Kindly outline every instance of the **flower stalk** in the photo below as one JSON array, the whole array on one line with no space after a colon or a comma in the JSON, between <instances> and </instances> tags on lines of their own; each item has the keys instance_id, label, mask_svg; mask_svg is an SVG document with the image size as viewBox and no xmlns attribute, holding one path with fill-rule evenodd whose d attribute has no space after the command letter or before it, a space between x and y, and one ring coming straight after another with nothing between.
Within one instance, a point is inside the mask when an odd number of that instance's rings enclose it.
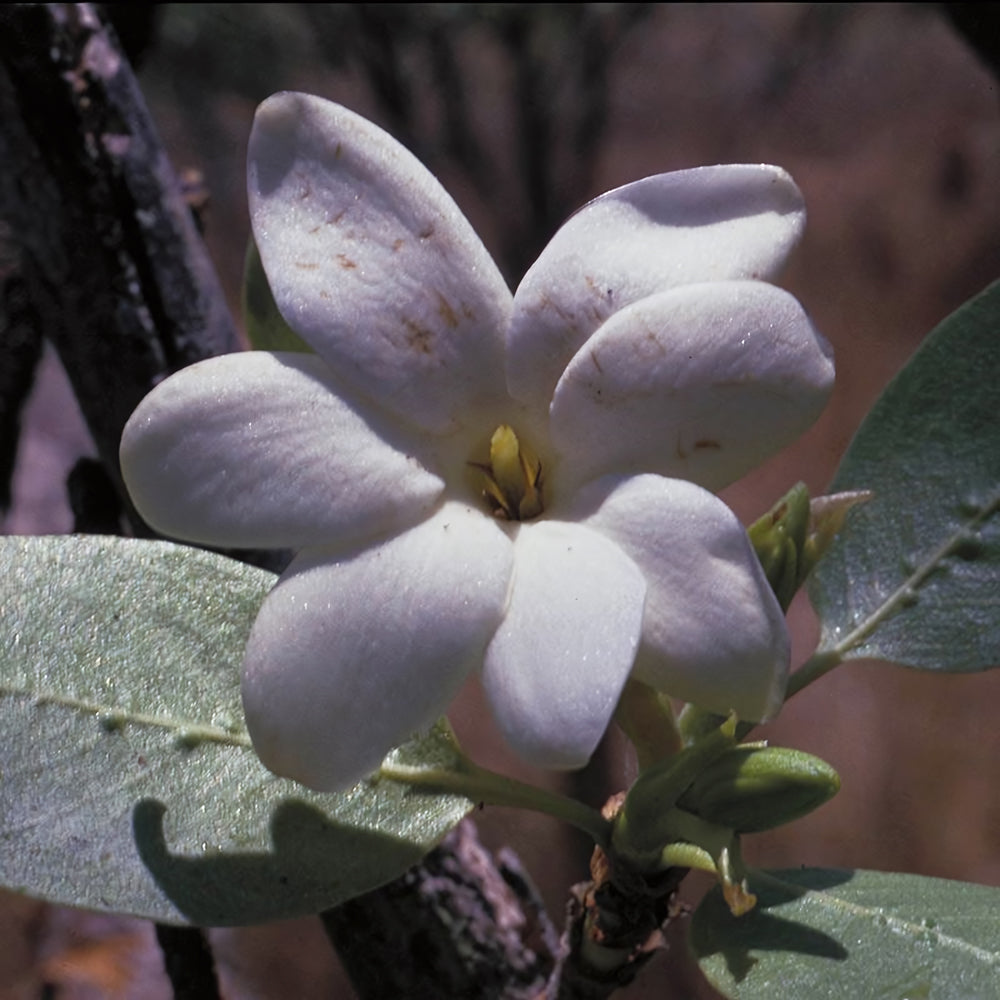
<instances>
[{"instance_id":1,"label":"flower stalk","mask_svg":"<svg viewBox=\"0 0 1000 1000\"><path fill-rule=\"evenodd\" d=\"M400 782L424 791L464 796L476 804L520 808L548 815L574 826L590 836L598 846L608 846L612 824L596 810L572 798L509 777L480 766L456 747L457 754L453 766L446 768L434 768L409 766L390 759L382 764L378 777Z\"/></svg>"}]
</instances>

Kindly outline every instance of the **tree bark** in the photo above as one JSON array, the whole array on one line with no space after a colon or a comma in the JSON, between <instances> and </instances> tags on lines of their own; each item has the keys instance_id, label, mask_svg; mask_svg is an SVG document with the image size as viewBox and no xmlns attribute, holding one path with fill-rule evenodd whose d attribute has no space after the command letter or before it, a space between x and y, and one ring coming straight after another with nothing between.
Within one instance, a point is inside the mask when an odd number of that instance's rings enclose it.
<instances>
[{"instance_id":1,"label":"tree bark","mask_svg":"<svg viewBox=\"0 0 1000 1000\"><path fill-rule=\"evenodd\" d=\"M0 7L0 216L7 223L7 239L21 258L20 270L47 338L55 344L100 454L130 511L118 468L118 445L123 424L142 397L164 376L196 360L239 348L237 330L175 174L166 157L133 74L111 30L91 4L23 4Z\"/></svg>"},{"instance_id":2,"label":"tree bark","mask_svg":"<svg viewBox=\"0 0 1000 1000\"><path fill-rule=\"evenodd\" d=\"M535 890L513 853L505 850L494 860L478 841L474 825L466 820L422 863L388 886L350 901L322 915L324 927L359 995L367 1000L439 1000L464 996L481 1000L535 1000L544 995L546 983L555 965L559 941Z\"/></svg>"}]
</instances>

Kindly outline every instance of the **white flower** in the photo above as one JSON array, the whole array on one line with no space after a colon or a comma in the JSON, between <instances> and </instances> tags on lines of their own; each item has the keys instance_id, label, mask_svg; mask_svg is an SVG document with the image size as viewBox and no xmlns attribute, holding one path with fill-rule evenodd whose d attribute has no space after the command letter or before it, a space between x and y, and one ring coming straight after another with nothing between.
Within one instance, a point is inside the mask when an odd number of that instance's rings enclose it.
<instances>
[{"instance_id":1,"label":"white flower","mask_svg":"<svg viewBox=\"0 0 1000 1000\"><path fill-rule=\"evenodd\" d=\"M784 171L770 166L719 166L651 177L608 193L579 210L556 235L512 296L479 239L438 182L390 136L351 112L315 97L285 92L264 102L257 114L249 148L249 201L256 242L282 316L317 353L243 353L205 361L168 379L143 401L124 431L121 464L139 511L162 533L200 543L299 550L260 610L244 658L243 695L250 735L265 765L317 789L342 788L377 768L386 752L442 714L470 671L477 670L505 739L527 758L546 767L579 766L593 753L630 673L656 688L713 710L759 721L777 711L784 692L789 656L785 622L739 522L713 493L789 442L817 417L834 375L829 350L793 297L764 281L778 271L805 224L800 193Z\"/></svg>"}]
</instances>

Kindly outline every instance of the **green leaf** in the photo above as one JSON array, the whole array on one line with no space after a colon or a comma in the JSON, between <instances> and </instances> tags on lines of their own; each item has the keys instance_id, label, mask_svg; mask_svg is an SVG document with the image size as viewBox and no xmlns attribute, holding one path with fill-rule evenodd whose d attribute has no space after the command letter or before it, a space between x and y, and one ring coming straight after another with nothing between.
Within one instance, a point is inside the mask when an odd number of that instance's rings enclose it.
<instances>
[{"instance_id":1,"label":"green leaf","mask_svg":"<svg viewBox=\"0 0 1000 1000\"><path fill-rule=\"evenodd\" d=\"M830 491L873 490L874 498L853 514L844 533L816 569L809 593L823 623L819 651L835 660L871 656L929 670L977 672L1000 662L1000 306L1000 281L943 321L882 395L855 436Z\"/></svg>"},{"instance_id":2,"label":"green leaf","mask_svg":"<svg viewBox=\"0 0 1000 1000\"><path fill-rule=\"evenodd\" d=\"M257 761L244 728L238 683L242 651L259 606L276 577L220 556L161 542L79 536L0 539L0 732L0 884L50 901L201 925L254 923L320 911L398 876L434 846L473 806L461 796L424 794L390 780L362 783L342 795L319 795L272 775ZM407 760L444 768L457 754L447 729L440 728L399 751Z\"/></svg>"},{"instance_id":3,"label":"green leaf","mask_svg":"<svg viewBox=\"0 0 1000 1000\"><path fill-rule=\"evenodd\" d=\"M279 312L263 267L255 241L250 237L245 257L242 300L245 329L252 348L258 350L302 352L312 353L312 350L286 322Z\"/></svg>"},{"instance_id":4,"label":"green leaf","mask_svg":"<svg viewBox=\"0 0 1000 1000\"><path fill-rule=\"evenodd\" d=\"M718 888L706 896L691 922L690 943L705 975L720 992L736 1000L773 1000L777 998L881 998L895 1000L996 1000L1000 990L1000 889L921 876L845 870L795 869L757 874L751 877L751 889L758 894L758 906L744 917L732 917Z\"/></svg>"}]
</instances>

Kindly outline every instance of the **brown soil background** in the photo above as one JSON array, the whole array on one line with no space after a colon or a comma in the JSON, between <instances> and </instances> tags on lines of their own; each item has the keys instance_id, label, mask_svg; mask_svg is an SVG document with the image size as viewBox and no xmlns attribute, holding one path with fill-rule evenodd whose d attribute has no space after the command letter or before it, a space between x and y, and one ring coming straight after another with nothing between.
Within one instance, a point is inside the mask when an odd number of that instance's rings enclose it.
<instances>
[{"instance_id":1,"label":"brown soil background","mask_svg":"<svg viewBox=\"0 0 1000 1000\"><path fill-rule=\"evenodd\" d=\"M1000 109L996 80L931 5L659 5L616 54L610 81L612 108L591 195L646 174L714 162L768 161L787 167L804 191L811 221L783 282L804 303L836 349L839 382L828 410L807 436L725 494L739 516L750 521L798 478L820 493L873 399L938 321L1000 274ZM996 724L1000 674L935 677L880 663L848 664L792 702L766 736L820 755L839 768L844 790L831 804L787 829L749 840L747 857L759 866L832 865L906 871L1000 885L1000 726ZM302 23L266 4L282 59L273 63L243 45L243 5L203 5L213 7L213 53L240 62L253 84L220 91L213 65L199 54L205 40L167 19L139 75L175 165L202 169L212 198L207 224L210 247L234 304L247 232L243 192L244 149L256 98L278 89L307 89L373 115L375 106L351 63L331 69ZM16 896L0 898L0 1000L27 1000L52 983L59 998L158 998L170 995L148 924L54 908ZM211 933L227 998L353 997L313 920ZM33 399L19 460L14 507L3 525L8 533L64 532L71 525L62 487L66 469L91 446L57 367L50 363ZM490 809L477 818L488 844L511 843L536 877L557 922L569 883L585 877L586 843L543 818ZM712 992L695 984L679 943L644 972L627 997L709 997ZM521 774L531 773L503 754L472 685L455 710L455 723L479 758ZM572 787L598 804L632 773L620 740L613 734L597 762ZM490 244L497 210L442 177ZM478 97L501 102L506 83L486 49L479 60ZM792 610L797 664L816 640L812 614L801 599ZM503 127L497 126L497 156L503 156Z\"/></svg>"}]
</instances>

